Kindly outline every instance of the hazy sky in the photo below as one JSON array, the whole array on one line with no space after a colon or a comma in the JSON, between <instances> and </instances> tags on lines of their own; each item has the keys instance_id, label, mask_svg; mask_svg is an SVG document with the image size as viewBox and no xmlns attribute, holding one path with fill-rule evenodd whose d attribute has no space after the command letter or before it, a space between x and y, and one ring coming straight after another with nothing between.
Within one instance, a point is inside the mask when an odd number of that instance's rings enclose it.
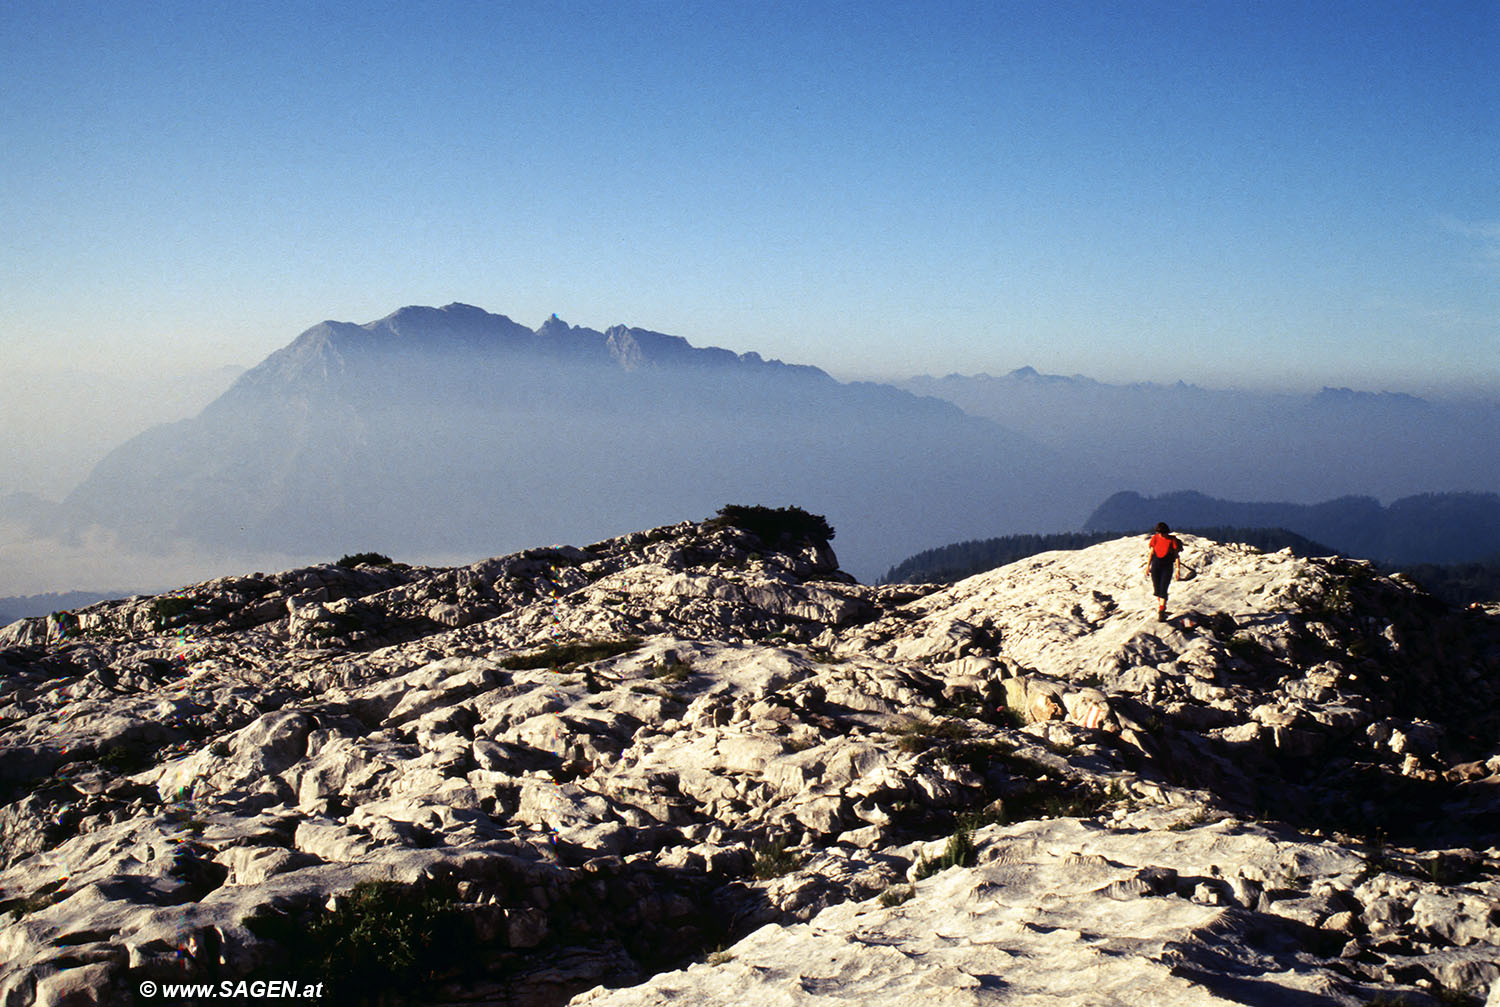
<instances>
[{"instance_id":1,"label":"hazy sky","mask_svg":"<svg viewBox=\"0 0 1500 1007\"><path fill-rule=\"evenodd\" d=\"M1430 390L1435 386L1500 387L1500 3L1437 3L764 3L74 3L6 0L0 17L0 395L40 367L141 376L255 362L322 318L366 322L408 303L470 302L536 326L550 313L597 328L621 321L860 376L1008 370L1023 365L1102 378Z\"/></svg>"}]
</instances>

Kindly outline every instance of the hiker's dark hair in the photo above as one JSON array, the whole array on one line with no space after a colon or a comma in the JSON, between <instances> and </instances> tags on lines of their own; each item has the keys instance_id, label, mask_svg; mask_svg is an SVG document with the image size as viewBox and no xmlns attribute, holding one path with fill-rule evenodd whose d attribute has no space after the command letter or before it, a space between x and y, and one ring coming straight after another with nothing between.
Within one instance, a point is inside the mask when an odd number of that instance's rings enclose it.
<instances>
[{"instance_id":1,"label":"hiker's dark hair","mask_svg":"<svg viewBox=\"0 0 1500 1007\"><path fill-rule=\"evenodd\" d=\"M1165 522L1158 522L1154 529L1157 534L1165 535L1170 534L1170 529Z\"/></svg>"}]
</instances>

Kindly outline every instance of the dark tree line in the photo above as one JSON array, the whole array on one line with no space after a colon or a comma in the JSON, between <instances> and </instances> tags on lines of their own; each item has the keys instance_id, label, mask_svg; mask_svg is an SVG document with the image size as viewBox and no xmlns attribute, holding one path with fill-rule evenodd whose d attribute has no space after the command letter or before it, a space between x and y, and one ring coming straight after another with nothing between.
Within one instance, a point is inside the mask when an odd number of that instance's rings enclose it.
<instances>
[{"instance_id":1,"label":"dark tree line","mask_svg":"<svg viewBox=\"0 0 1500 1007\"><path fill-rule=\"evenodd\" d=\"M1451 605L1462 606L1481 601L1500 601L1500 556L1488 561L1445 565L1437 564L1417 564L1385 569L1399 569L1430 594Z\"/></svg>"}]
</instances>

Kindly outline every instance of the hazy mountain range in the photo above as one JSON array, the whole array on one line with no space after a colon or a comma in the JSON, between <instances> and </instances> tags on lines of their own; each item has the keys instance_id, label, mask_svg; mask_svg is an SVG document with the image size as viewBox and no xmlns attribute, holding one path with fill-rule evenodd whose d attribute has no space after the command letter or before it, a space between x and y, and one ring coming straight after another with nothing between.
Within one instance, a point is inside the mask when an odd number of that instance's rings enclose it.
<instances>
[{"instance_id":1,"label":"hazy mountain range","mask_svg":"<svg viewBox=\"0 0 1500 1007\"><path fill-rule=\"evenodd\" d=\"M1190 491L1147 498L1124 491L1106 500L1086 521L1084 530L1101 533L1144 530L1161 520L1175 527L1193 528L1228 525L1251 528L1285 528L1349 554L1394 563L1457 563L1481 559L1500 559L1500 494L1423 494L1396 500L1386 507L1371 497L1345 497L1312 505L1227 501Z\"/></svg>"},{"instance_id":2,"label":"hazy mountain range","mask_svg":"<svg viewBox=\"0 0 1500 1007\"><path fill-rule=\"evenodd\" d=\"M1205 389L1183 383L1110 385L1079 376L1045 375L1027 366L1004 375L917 377L895 383L905 390L941 398L1062 452L1099 472L1116 489L1152 495L1190 489L1224 498L1312 503L1350 494L1390 499L1424 493L1454 491L1492 492L1500 488L1500 402L1438 402L1398 393L1370 393L1330 387L1312 395Z\"/></svg>"},{"instance_id":3,"label":"hazy mountain range","mask_svg":"<svg viewBox=\"0 0 1500 1007\"><path fill-rule=\"evenodd\" d=\"M110 451L58 505L26 492L0 497L0 595L170 582L227 568L273 568L371 549L412 561L436 562L543 541L581 543L714 510L727 503L799 504L829 517L843 567L868 580L913 553L947 543L1005 535L1075 531L1109 495L1122 491L1156 497L1180 491L1299 504L1358 494L1379 510L1379 498L1500 488L1500 405L1433 402L1406 395L1326 389L1316 396L1209 390L1183 384L1113 385L1022 368L1001 377L917 377L891 385L839 382L825 372L620 324L602 331L567 324L555 315L534 330L476 307L453 303L443 308L407 307L370 324L323 321L239 377L195 416L149 429ZM1296 521L1273 522L1360 555L1369 551ZM66 558L82 573L46 578L25 575ZM1245 525L1244 514L1173 523Z\"/></svg>"},{"instance_id":4,"label":"hazy mountain range","mask_svg":"<svg viewBox=\"0 0 1500 1007\"><path fill-rule=\"evenodd\" d=\"M838 382L822 371L716 348L695 348L682 338L620 325L601 332L550 319L534 330L474 307L454 303L443 308L407 307L368 325L324 321L246 373L196 417L152 429L112 451L55 511L47 526L77 537L94 525L110 529L133 547L163 549L185 542L324 558L363 548L415 559L514 548L537 541L584 542L736 503L800 504L828 516L838 530L837 548L845 565L866 578L933 540L975 536L997 528L1062 530L1075 527L1110 487L1069 458L946 403L877 384Z\"/></svg>"}]
</instances>

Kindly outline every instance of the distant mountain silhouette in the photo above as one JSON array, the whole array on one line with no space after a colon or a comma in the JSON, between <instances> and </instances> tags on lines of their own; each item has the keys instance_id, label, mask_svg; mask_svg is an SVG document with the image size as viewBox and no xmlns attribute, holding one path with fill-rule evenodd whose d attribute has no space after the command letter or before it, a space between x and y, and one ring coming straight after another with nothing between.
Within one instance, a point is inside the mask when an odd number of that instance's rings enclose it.
<instances>
[{"instance_id":1,"label":"distant mountain silhouette","mask_svg":"<svg viewBox=\"0 0 1500 1007\"><path fill-rule=\"evenodd\" d=\"M74 591L72 592L0 598L0 626L4 626L23 618L45 616L55 612L66 611L92 604L99 601L124 597L128 592L103 593L97 592Z\"/></svg>"},{"instance_id":2,"label":"distant mountain silhouette","mask_svg":"<svg viewBox=\"0 0 1500 1007\"><path fill-rule=\"evenodd\" d=\"M1443 403L1397 393L1325 388L1313 395L1207 389L1179 382L1112 385L1079 376L1045 375L1027 366L1005 375L919 377L895 383L908 392L936 396L1087 462L1119 488L1147 494L1189 488L1228 499L1271 499L1309 503L1349 495L1368 495L1388 499L1430 492L1495 492L1500 488L1500 403Z\"/></svg>"},{"instance_id":3,"label":"distant mountain silhouette","mask_svg":"<svg viewBox=\"0 0 1500 1007\"><path fill-rule=\"evenodd\" d=\"M1265 528L1281 527L1326 544L1350 555L1399 564L1429 563L1447 564L1471 562L1500 556L1500 495L1476 493L1423 494L1399 499L1385 507L1372 497L1345 497L1313 505L1282 503L1247 503L1218 499L1192 491L1148 497L1125 491L1108 498L1083 524L1086 531L1143 531L1162 520L1175 527L1222 525Z\"/></svg>"},{"instance_id":4,"label":"distant mountain silhouette","mask_svg":"<svg viewBox=\"0 0 1500 1007\"><path fill-rule=\"evenodd\" d=\"M696 348L682 338L622 325L601 332L550 318L535 330L469 305L440 307L407 307L368 325L323 321L246 373L197 417L148 431L114 450L60 506L54 526L77 534L92 524L114 529L131 545L157 547L183 541L322 557L367 548L410 559L441 554L495 553L543 541L578 542L711 511L729 501L776 505L797 500L833 521L844 567L868 578L934 537L949 540L992 531L1075 528L1107 486L1072 459L948 404L881 385L838 382L821 370L716 348Z\"/></svg>"}]
</instances>

